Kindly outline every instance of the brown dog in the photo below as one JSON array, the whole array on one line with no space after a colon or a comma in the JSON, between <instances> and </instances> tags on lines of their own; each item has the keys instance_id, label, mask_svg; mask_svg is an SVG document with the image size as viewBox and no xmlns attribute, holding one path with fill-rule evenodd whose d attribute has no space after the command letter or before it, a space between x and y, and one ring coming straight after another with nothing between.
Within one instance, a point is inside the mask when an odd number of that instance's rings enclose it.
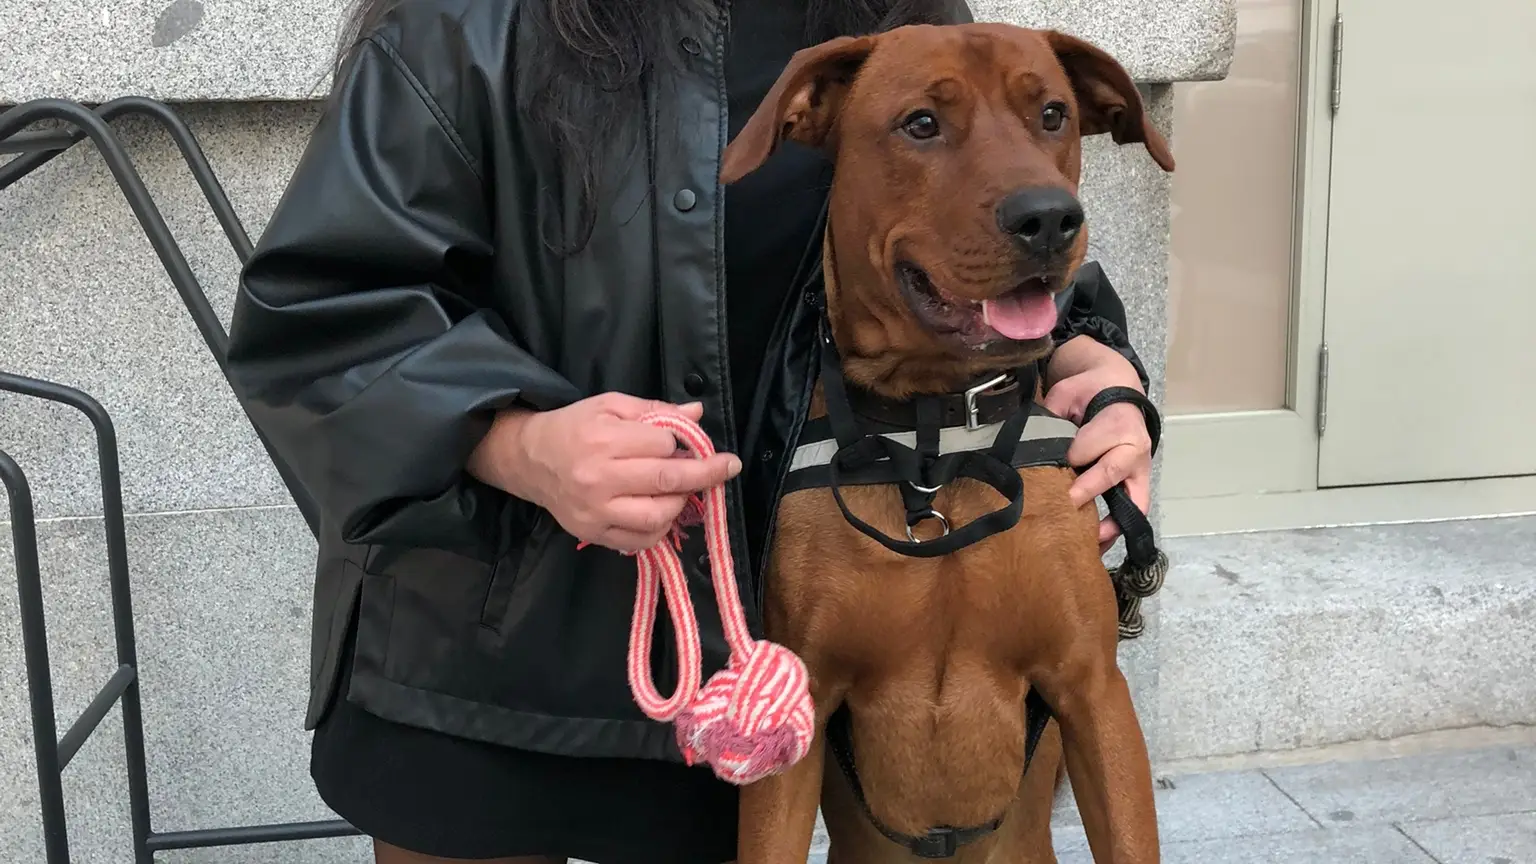
<instances>
[{"instance_id":1,"label":"brown dog","mask_svg":"<svg viewBox=\"0 0 1536 864\"><path fill-rule=\"evenodd\" d=\"M936 558L893 554L854 529L850 513L887 537L912 531L911 513L889 485L843 485L841 506L826 487L791 491L782 500L767 581L767 635L799 653L811 672L819 741L795 768L743 789L739 864L799 864L807 859L818 803L824 808L836 864L911 860L901 843L941 826L982 826L945 848L908 846L921 856L995 862L1053 861L1048 824L1062 750L1096 861L1138 864L1159 860L1151 775L1141 728L1118 666L1116 594L1099 555L1094 508L1070 505L1073 471L1058 464L1010 471L1028 489L1019 518L1005 531ZM1000 373L1030 367L1049 352L1058 294L1085 259L1087 235L1077 198L1082 136L1108 132L1117 143L1141 142L1164 170L1174 169L1167 144L1147 119L1131 77L1106 53L1071 36L989 23L948 27L912 26L877 36L839 39L799 52L724 156L720 179L729 184L758 167L784 139L822 148L836 159L824 253L827 321L848 387L897 405L930 394L957 394ZM1001 507L1000 484L966 476L936 491L929 514L957 530ZM1026 694L1033 686L1060 724L1061 738L1045 735L1025 772ZM848 710L857 775L828 766L828 722L841 707ZM829 382L824 368L812 414L824 414Z\"/></svg>"}]
</instances>

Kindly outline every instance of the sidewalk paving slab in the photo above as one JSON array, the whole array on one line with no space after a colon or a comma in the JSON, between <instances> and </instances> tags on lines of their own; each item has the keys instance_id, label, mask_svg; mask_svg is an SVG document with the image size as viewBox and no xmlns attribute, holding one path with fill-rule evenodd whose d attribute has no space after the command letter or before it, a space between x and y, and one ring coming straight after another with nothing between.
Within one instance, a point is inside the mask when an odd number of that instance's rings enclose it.
<instances>
[{"instance_id":1,"label":"sidewalk paving slab","mask_svg":"<svg viewBox=\"0 0 1536 864\"><path fill-rule=\"evenodd\" d=\"M1320 826L1259 771L1191 775L1166 780L1170 788L1156 789L1160 840L1164 845L1195 842L1253 835L1268 835L1316 829ZM1057 851L1086 850L1087 844L1075 803L1068 793L1065 804L1054 816L1054 840Z\"/></svg>"},{"instance_id":2,"label":"sidewalk paving slab","mask_svg":"<svg viewBox=\"0 0 1536 864\"><path fill-rule=\"evenodd\" d=\"M1362 826L1349 828L1310 828L1303 832L1163 844L1161 864L1438 864L1408 838L1391 826ZM1058 864L1093 864L1091 853L1084 850L1058 853Z\"/></svg>"},{"instance_id":3,"label":"sidewalk paving slab","mask_svg":"<svg viewBox=\"0 0 1536 864\"><path fill-rule=\"evenodd\" d=\"M1163 864L1536 864L1536 745L1523 742L1366 759L1354 758L1319 763L1178 774L1160 778L1156 794ZM1052 827L1059 864L1093 864L1075 804L1068 792L1057 804ZM826 863L826 835L819 833L809 864Z\"/></svg>"},{"instance_id":4,"label":"sidewalk paving slab","mask_svg":"<svg viewBox=\"0 0 1536 864\"><path fill-rule=\"evenodd\" d=\"M1334 763L1271 769L1264 773L1305 810L1324 824L1420 821L1536 811L1536 747L1504 747L1432 753L1382 760Z\"/></svg>"},{"instance_id":5,"label":"sidewalk paving slab","mask_svg":"<svg viewBox=\"0 0 1536 864\"><path fill-rule=\"evenodd\" d=\"M1405 823L1398 827L1432 856L1440 864L1536 864L1536 813L1470 817Z\"/></svg>"}]
</instances>

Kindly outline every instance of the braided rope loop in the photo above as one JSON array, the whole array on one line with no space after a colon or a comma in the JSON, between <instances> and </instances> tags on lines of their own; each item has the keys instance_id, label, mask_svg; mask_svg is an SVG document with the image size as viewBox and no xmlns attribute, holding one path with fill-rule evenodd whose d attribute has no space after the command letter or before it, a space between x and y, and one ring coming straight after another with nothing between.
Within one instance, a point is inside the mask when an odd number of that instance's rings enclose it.
<instances>
[{"instance_id":1,"label":"braided rope loop","mask_svg":"<svg viewBox=\"0 0 1536 864\"><path fill-rule=\"evenodd\" d=\"M814 736L814 707L809 690L809 673L800 658L782 645L753 639L745 619L729 544L724 487L710 488L687 509L667 540L637 554L638 578L628 654L628 679L637 705L650 719L674 723L679 748L688 764L708 763L720 779L741 786L785 770L807 754ZM678 555L685 525L699 521L704 525L712 581L730 653L729 664L700 687L702 653L697 617L688 591L686 573ZM678 685L671 697L662 697L651 678L650 653L659 596L664 595L677 637ZM651 414L640 419L674 433L691 457L705 460L716 453L709 438L696 424L675 414Z\"/></svg>"}]
</instances>

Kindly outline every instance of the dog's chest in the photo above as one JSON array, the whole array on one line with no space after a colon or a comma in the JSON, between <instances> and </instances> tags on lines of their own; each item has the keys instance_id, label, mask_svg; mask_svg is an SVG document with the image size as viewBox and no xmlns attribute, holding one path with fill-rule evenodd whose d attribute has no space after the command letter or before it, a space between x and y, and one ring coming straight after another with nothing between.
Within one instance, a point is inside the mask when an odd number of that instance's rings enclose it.
<instances>
[{"instance_id":1,"label":"dog's chest","mask_svg":"<svg viewBox=\"0 0 1536 864\"><path fill-rule=\"evenodd\" d=\"M770 637L784 641L810 660L817 656L834 656L868 667L974 661L1012 666L1029 652L1030 630L1027 623L1074 591L1083 560L1097 561L1096 512L1072 507L1068 491L1075 476L1069 469L1041 466L1022 470L1026 491L1023 515L1014 527L974 545L937 558L912 558L888 551L852 527L842 515L827 487L796 490L782 499L767 585ZM905 533L905 510L894 487L870 484L843 489L844 504L879 531ZM963 479L936 495L933 505L958 527L1001 507L1003 497L983 484ZM932 526L918 526L918 537L930 536Z\"/></svg>"}]
</instances>

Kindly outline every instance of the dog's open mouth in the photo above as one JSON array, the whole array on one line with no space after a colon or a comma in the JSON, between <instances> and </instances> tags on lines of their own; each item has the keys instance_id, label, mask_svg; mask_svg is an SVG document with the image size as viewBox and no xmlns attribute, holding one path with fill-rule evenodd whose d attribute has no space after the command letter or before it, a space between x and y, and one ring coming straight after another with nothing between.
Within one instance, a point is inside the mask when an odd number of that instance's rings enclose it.
<instances>
[{"instance_id":1,"label":"dog's open mouth","mask_svg":"<svg viewBox=\"0 0 1536 864\"><path fill-rule=\"evenodd\" d=\"M979 301L958 297L937 286L923 269L906 262L897 266L897 277L911 307L929 328L937 333L957 337L972 347L984 347L998 341L1024 342L1046 338L1055 327L1058 317L1053 290L1045 277L1031 277L1002 295Z\"/></svg>"}]
</instances>

